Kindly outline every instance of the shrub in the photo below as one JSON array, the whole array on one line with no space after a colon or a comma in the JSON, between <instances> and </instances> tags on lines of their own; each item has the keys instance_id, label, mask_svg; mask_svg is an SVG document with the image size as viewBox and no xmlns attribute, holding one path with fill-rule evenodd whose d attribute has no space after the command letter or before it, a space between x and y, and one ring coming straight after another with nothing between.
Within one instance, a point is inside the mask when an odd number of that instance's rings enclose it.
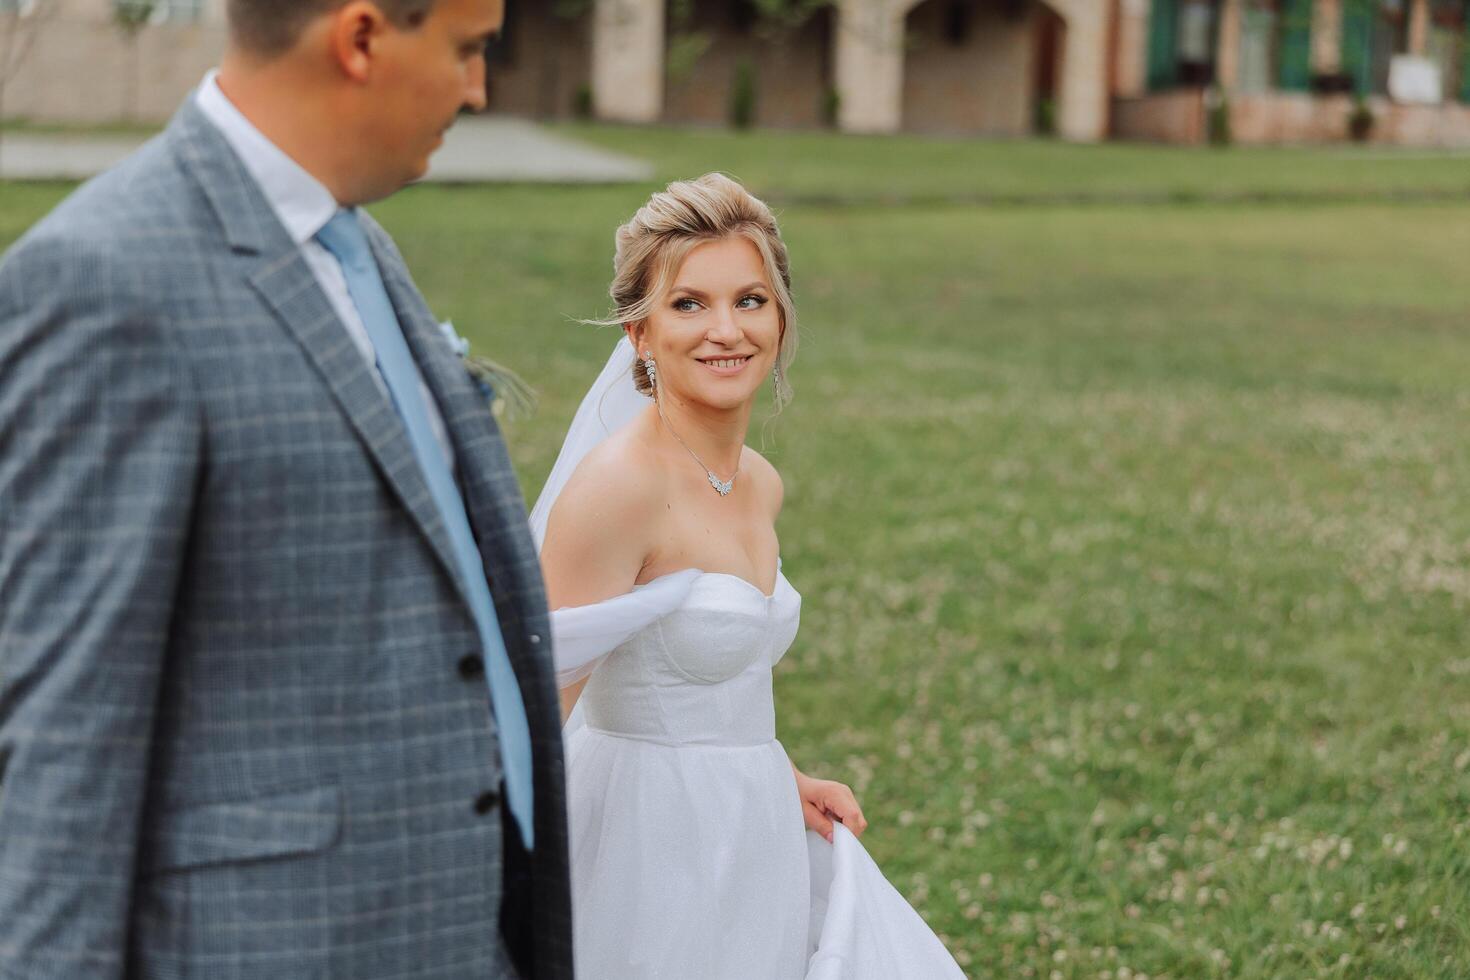
<instances>
[{"instance_id":1,"label":"shrub","mask_svg":"<svg viewBox=\"0 0 1470 980\"><path fill-rule=\"evenodd\" d=\"M1369 138L1376 123L1376 118L1371 108L1364 97L1360 94L1355 98L1353 108L1348 117L1348 131L1350 136L1354 141L1363 142Z\"/></svg>"},{"instance_id":2,"label":"shrub","mask_svg":"<svg viewBox=\"0 0 1470 980\"><path fill-rule=\"evenodd\" d=\"M832 129L838 125L841 101L840 93L833 87L829 86L824 91L820 108L821 118L824 124Z\"/></svg>"},{"instance_id":3,"label":"shrub","mask_svg":"<svg viewBox=\"0 0 1470 980\"><path fill-rule=\"evenodd\" d=\"M1234 141L1231 126L1229 98L1222 92L1218 92L1209 100L1207 120L1207 138L1210 145L1220 147L1227 147Z\"/></svg>"},{"instance_id":4,"label":"shrub","mask_svg":"<svg viewBox=\"0 0 1470 980\"><path fill-rule=\"evenodd\" d=\"M742 60L736 65L730 99L730 121L736 129L748 129L754 124L757 99L755 67L747 60Z\"/></svg>"},{"instance_id":5,"label":"shrub","mask_svg":"<svg viewBox=\"0 0 1470 980\"><path fill-rule=\"evenodd\" d=\"M593 93L590 85L585 83L579 85L573 95L572 106L572 112L575 118L582 119L590 119L593 114Z\"/></svg>"}]
</instances>

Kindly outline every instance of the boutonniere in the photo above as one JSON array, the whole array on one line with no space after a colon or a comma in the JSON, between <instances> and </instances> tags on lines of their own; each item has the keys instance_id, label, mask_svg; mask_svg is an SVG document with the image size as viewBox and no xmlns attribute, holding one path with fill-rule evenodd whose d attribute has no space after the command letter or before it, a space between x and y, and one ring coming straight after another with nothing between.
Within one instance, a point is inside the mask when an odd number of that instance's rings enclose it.
<instances>
[{"instance_id":1,"label":"boutonniere","mask_svg":"<svg viewBox=\"0 0 1470 980\"><path fill-rule=\"evenodd\" d=\"M442 321L437 326L452 350L461 360L472 381L486 399L492 413L497 418L518 419L534 413L537 401L536 392L512 370L484 356L471 354L469 341L458 334L451 321Z\"/></svg>"}]
</instances>

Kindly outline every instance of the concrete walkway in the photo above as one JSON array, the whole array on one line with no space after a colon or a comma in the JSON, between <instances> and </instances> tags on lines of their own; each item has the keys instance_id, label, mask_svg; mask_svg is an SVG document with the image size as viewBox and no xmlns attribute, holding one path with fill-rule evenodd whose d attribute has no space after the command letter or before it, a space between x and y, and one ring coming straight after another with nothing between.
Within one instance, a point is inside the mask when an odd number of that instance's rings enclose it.
<instances>
[{"instance_id":1,"label":"concrete walkway","mask_svg":"<svg viewBox=\"0 0 1470 980\"><path fill-rule=\"evenodd\" d=\"M463 119L449 132L444 145L434 156L427 179L431 182L463 183L526 182L591 184L647 181L653 177L653 168L647 163L553 134L533 122L507 117L484 117ZM0 142L0 178L24 180L79 180L89 178L121 160L144 142L144 138L7 132Z\"/></svg>"}]
</instances>

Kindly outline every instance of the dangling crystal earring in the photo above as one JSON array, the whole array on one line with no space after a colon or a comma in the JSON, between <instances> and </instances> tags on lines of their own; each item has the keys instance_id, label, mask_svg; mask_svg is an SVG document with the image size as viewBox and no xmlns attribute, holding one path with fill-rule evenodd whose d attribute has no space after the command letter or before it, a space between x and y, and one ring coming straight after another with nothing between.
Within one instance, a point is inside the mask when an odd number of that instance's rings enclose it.
<instances>
[{"instance_id":1,"label":"dangling crystal earring","mask_svg":"<svg viewBox=\"0 0 1470 980\"><path fill-rule=\"evenodd\" d=\"M773 367L773 383L776 400L779 402L782 396L782 373L778 351L778 356Z\"/></svg>"},{"instance_id":2,"label":"dangling crystal earring","mask_svg":"<svg viewBox=\"0 0 1470 980\"><path fill-rule=\"evenodd\" d=\"M643 357L643 363L645 367L650 388L655 391L657 387L657 371L655 362L650 351L645 351Z\"/></svg>"}]
</instances>

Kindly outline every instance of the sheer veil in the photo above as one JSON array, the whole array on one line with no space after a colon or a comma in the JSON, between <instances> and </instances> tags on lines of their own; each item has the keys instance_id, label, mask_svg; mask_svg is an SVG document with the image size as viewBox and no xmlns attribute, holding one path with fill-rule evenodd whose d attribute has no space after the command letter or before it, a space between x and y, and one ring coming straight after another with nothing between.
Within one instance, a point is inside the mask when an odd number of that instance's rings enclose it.
<instances>
[{"instance_id":1,"label":"sheer veil","mask_svg":"<svg viewBox=\"0 0 1470 980\"><path fill-rule=\"evenodd\" d=\"M698 573L692 570L670 575L635 588L627 594L590 605L553 610L551 617L557 685L564 688L589 676L605 656L650 623L681 605ZM636 352L626 335L617 342L608 361L579 405L555 464L530 514L530 526L538 554L543 548L551 509L579 464L591 450L625 426L652 403L652 399L636 390L631 378ZM568 735L582 724L583 707L580 701L564 729Z\"/></svg>"},{"instance_id":2,"label":"sheer veil","mask_svg":"<svg viewBox=\"0 0 1470 980\"><path fill-rule=\"evenodd\" d=\"M652 404L652 399L636 390L631 380L636 354L627 337L623 336L615 346L608 361L580 404L553 468L530 514L530 524L538 554L543 545L550 513L555 501L582 459L596 446L633 420L641 410Z\"/></svg>"}]
</instances>

